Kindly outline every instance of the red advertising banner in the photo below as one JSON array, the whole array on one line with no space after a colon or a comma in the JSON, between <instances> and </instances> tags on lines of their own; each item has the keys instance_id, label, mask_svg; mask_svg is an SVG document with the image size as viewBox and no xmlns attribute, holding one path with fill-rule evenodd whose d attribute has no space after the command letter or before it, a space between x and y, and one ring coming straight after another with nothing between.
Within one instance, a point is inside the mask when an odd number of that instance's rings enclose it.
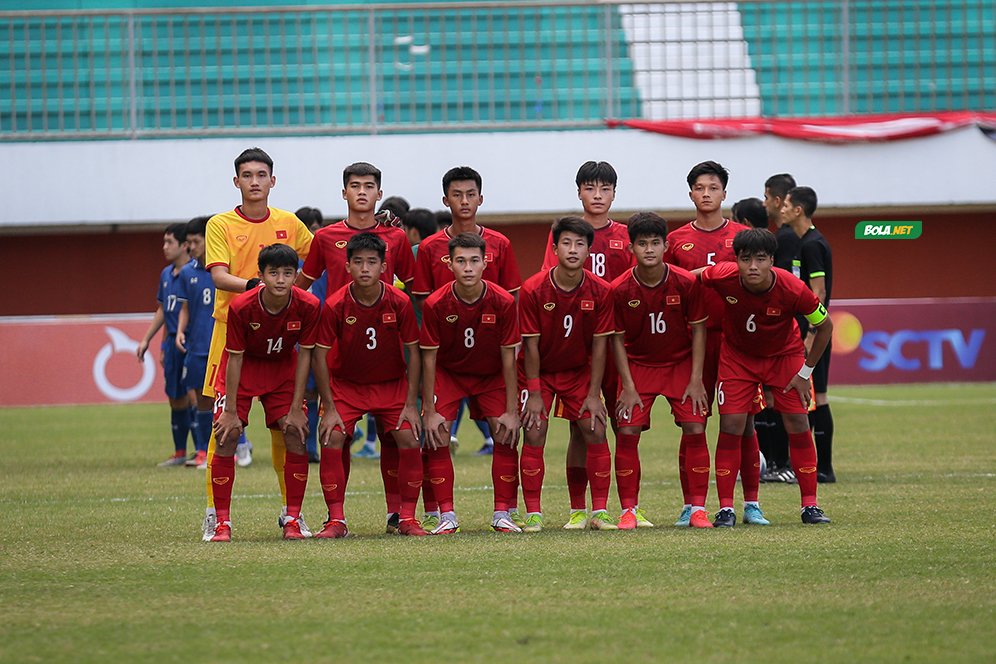
<instances>
[{"instance_id":1,"label":"red advertising banner","mask_svg":"<svg viewBox=\"0 0 996 664\"><path fill-rule=\"evenodd\" d=\"M0 318L0 362L3 378L0 382L0 406L112 403L129 402L162 402L166 401L162 371L159 364L162 333L157 334L142 363L137 359L136 350L151 320L151 315L139 315Z\"/></svg>"},{"instance_id":2,"label":"red advertising banner","mask_svg":"<svg viewBox=\"0 0 996 664\"><path fill-rule=\"evenodd\" d=\"M894 383L996 381L996 298L924 298L916 299L836 300L831 302L830 311L834 324L830 385L890 384Z\"/></svg>"}]
</instances>

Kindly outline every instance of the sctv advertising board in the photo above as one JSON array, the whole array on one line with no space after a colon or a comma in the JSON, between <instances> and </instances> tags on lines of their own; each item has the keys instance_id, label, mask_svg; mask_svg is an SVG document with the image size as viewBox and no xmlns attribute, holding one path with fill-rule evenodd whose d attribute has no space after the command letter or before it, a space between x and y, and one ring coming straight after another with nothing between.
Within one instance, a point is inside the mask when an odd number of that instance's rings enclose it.
<instances>
[{"instance_id":1,"label":"sctv advertising board","mask_svg":"<svg viewBox=\"0 0 996 664\"><path fill-rule=\"evenodd\" d=\"M848 385L932 382L996 381L996 297L986 298L867 300L832 301L830 309L835 325L830 385ZM136 356L136 349L152 317L144 314L112 316L71 316L0 318L0 406L107 403L164 402L162 371L159 366L161 333L154 339L142 362Z\"/></svg>"}]
</instances>

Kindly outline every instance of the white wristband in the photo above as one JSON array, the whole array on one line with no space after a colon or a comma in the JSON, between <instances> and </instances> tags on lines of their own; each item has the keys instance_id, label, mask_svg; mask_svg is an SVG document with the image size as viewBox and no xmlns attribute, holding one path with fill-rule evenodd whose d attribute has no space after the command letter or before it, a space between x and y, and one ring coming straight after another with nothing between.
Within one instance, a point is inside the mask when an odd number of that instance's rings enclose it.
<instances>
[{"instance_id":1,"label":"white wristband","mask_svg":"<svg viewBox=\"0 0 996 664\"><path fill-rule=\"evenodd\" d=\"M798 371L798 375L805 380L809 380L815 368L809 366L804 363L803 367Z\"/></svg>"}]
</instances>

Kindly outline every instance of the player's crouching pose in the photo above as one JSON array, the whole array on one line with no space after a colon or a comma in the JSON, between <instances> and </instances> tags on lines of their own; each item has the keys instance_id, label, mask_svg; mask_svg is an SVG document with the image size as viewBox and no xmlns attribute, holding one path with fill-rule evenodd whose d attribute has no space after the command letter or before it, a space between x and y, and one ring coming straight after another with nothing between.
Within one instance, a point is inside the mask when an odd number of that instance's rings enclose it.
<instances>
[{"instance_id":1,"label":"player's crouching pose","mask_svg":"<svg viewBox=\"0 0 996 664\"><path fill-rule=\"evenodd\" d=\"M262 284L236 297L231 303L228 314L226 346L214 388L216 393L214 432L218 446L209 467L217 524L204 534L205 541L226 542L231 540L230 506L235 473L235 449L239 436L248 420L252 399L258 397L263 406L267 428L283 430L287 450L284 471L288 515L283 524L283 539L304 539L299 520L308 477L308 460L304 441L307 423L303 397L318 326L320 304L315 296L293 286L299 261L297 253L288 246L276 243L259 251L258 264Z\"/></svg>"},{"instance_id":2,"label":"player's crouching pose","mask_svg":"<svg viewBox=\"0 0 996 664\"><path fill-rule=\"evenodd\" d=\"M317 538L341 538L348 534L344 511L344 500L347 478L343 461L343 449L346 441L351 441L357 420L369 411L376 417L378 430L391 433L400 453L396 469L401 500L398 532L403 535L418 536L428 535L415 518L423 472L419 441L421 424L416 406L421 364L418 348L419 333L412 304L408 296L380 279L386 265L387 243L375 234L363 232L352 236L345 245L347 268L353 282L342 287L327 299L322 312L313 367L324 410L319 428L319 437L322 447L320 466L321 485L329 512L328 518Z\"/></svg>"},{"instance_id":3,"label":"player's crouching pose","mask_svg":"<svg viewBox=\"0 0 996 664\"><path fill-rule=\"evenodd\" d=\"M681 426L685 468L691 504L690 526L701 528L713 527L704 508L709 480L710 460L705 435L705 422L709 407L703 380L703 370L706 342L705 322L707 318L701 287L696 277L679 267L663 263L667 231L666 222L654 213L639 213L630 219L628 230L637 265L615 280L610 287L616 327L613 343L621 388L617 403L618 430L616 452L616 481L623 513L618 524L620 529L632 529L640 525L637 515L640 484L640 466L638 448L641 432L650 428L651 408L658 394L667 397L676 425Z\"/></svg>"},{"instance_id":4,"label":"player's crouching pose","mask_svg":"<svg viewBox=\"0 0 996 664\"><path fill-rule=\"evenodd\" d=\"M600 397L608 337L614 331L608 284L584 268L594 236L592 225L578 217L563 217L552 228L553 247L558 261L557 265L526 280L520 292L520 328L524 339L519 386L522 390L524 439L521 462L521 478L527 515L523 531L534 532L542 529L541 493L545 469L543 454L548 428L548 414L555 396L558 400L558 415L577 424L587 451L587 467L593 510L589 525L592 529L615 530L616 526L606 512L611 477L611 458L605 437L606 411Z\"/></svg>"},{"instance_id":5,"label":"player's crouching pose","mask_svg":"<svg viewBox=\"0 0 996 664\"><path fill-rule=\"evenodd\" d=\"M448 447L450 427L463 397L469 398L471 418L488 420L496 444L492 460L492 477L494 485L494 504L493 529L502 532L517 532L521 529L509 519L508 510L514 503L518 487L518 463L517 450L519 422L514 348L520 341L515 300L509 292L482 278L485 267L485 240L479 234L461 233L448 241L449 263L456 279L430 294L423 304L423 324L420 341L423 363L423 420L428 448L428 473L441 513L439 522L431 534L448 534L460 531L453 503L453 466Z\"/></svg>"},{"instance_id":6,"label":"player's crouching pose","mask_svg":"<svg viewBox=\"0 0 996 664\"><path fill-rule=\"evenodd\" d=\"M808 524L830 523L817 504L817 458L807 416L810 394L809 379L815 365L824 352L831 338L832 324L825 308L804 283L787 271L771 267L777 243L774 235L765 229L747 229L739 232L734 238L733 249L738 262L722 262L707 268L701 274L702 282L719 293L725 301L724 340L720 358L717 398L720 415L719 447L735 452L725 457L716 456L716 480L721 508L714 523L720 526L733 526L736 520L732 504L739 462L740 441L760 385L785 386L774 391L774 409L782 414L790 443L790 458L801 491L802 521ZM795 323L795 315L804 316L817 331L808 356Z\"/></svg>"}]
</instances>

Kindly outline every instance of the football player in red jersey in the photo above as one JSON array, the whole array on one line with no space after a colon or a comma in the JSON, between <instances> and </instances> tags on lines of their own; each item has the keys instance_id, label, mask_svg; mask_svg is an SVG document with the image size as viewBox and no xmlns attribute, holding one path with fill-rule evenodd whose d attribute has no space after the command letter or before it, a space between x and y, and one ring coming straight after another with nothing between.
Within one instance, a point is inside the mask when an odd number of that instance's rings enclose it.
<instances>
[{"instance_id":1,"label":"football player in red jersey","mask_svg":"<svg viewBox=\"0 0 996 664\"><path fill-rule=\"evenodd\" d=\"M351 441L356 421L368 411L378 419L378 430L392 434L399 450L399 463L392 470L400 491L400 517L397 532L404 535L427 535L414 517L423 473L418 438L421 427L417 406L421 362L417 346L419 334L410 298L393 286L382 282L381 276L385 268L386 243L374 233L359 233L350 238L346 247L349 273L353 282L330 295L323 308L314 361L316 383L325 408L319 428L322 451L320 477L330 516L316 538L339 538L348 534L343 506L347 481L342 454L346 441ZM332 366L330 382L329 362Z\"/></svg>"},{"instance_id":2,"label":"football player in red jersey","mask_svg":"<svg viewBox=\"0 0 996 664\"><path fill-rule=\"evenodd\" d=\"M724 343L721 351L717 394L720 416L720 431L716 457L716 482L721 505L713 525L731 527L737 522L733 507L733 494L740 463L740 441L751 426L749 415L755 408L760 385L774 385L774 407L782 416L789 436L790 457L801 491L802 521L807 524L830 523L817 504L817 456L807 414L811 396L809 380L814 367L828 346L832 332L832 323L823 304L805 284L789 272L772 266L777 243L774 235L766 229L746 229L737 234L733 247L737 257L736 263L723 262L705 269L701 275L702 282L722 298L726 311L723 323ZM816 331L808 353L800 336L795 316L803 316Z\"/></svg>"},{"instance_id":3,"label":"football player in red jersey","mask_svg":"<svg viewBox=\"0 0 996 664\"><path fill-rule=\"evenodd\" d=\"M492 461L492 477L494 484L494 514L491 526L498 532L515 532L520 529L509 519L508 510L514 503L518 486L518 463L517 450L519 421L515 361L516 346L520 341L515 300L511 294L494 283L484 280L486 246L484 238L475 233L463 233L448 241L451 270L457 279L433 292L423 303L420 344L423 362L423 419L428 450L428 474L441 514L433 535L460 532L453 505L453 466L449 451L450 427L462 398L469 398L471 418L487 419L493 433L495 445Z\"/></svg>"},{"instance_id":4,"label":"football player in red jersey","mask_svg":"<svg viewBox=\"0 0 996 664\"><path fill-rule=\"evenodd\" d=\"M519 373L523 418L524 440L520 468L527 517L522 529L528 533L542 530L541 492L545 470L543 452L548 430L548 414L556 396L558 416L577 424L587 451L587 470L591 487L593 512L589 524L594 529L615 530L616 526L606 510L611 474L611 458L605 436L607 413L600 397L608 337L613 331L612 309L608 299L608 283L584 268L595 233L590 224L580 217L563 217L554 224L552 234L558 264L527 279L521 291L519 309L523 346Z\"/></svg>"},{"instance_id":5,"label":"football player in red jersey","mask_svg":"<svg viewBox=\"0 0 996 664\"><path fill-rule=\"evenodd\" d=\"M667 231L666 222L655 213L639 213L630 219L628 228L637 265L610 284L616 327L613 342L621 384L617 407L616 481L623 513L618 524L620 529L653 526L639 510L640 466L638 448L641 432L650 428L651 409L657 396L667 397L676 424L680 427L691 506L690 526L711 529L705 502L710 473L710 460L705 433L708 402L702 378L705 350L705 306L701 287L697 278L681 268L663 263Z\"/></svg>"},{"instance_id":6,"label":"football player in red jersey","mask_svg":"<svg viewBox=\"0 0 996 664\"><path fill-rule=\"evenodd\" d=\"M380 277L385 283L394 284L395 274L402 283L410 285L414 277L414 258L404 229L380 223L375 216L376 206L383 193L381 189L382 173L378 168L366 162L356 162L344 168L342 197L346 202L348 211L346 219L319 229L316 233L308 256L297 279L297 286L307 288L325 272L327 279L327 294L331 295L352 282L347 266L346 246L350 238L361 232L376 234L386 244L385 267ZM398 478L390 473L399 466L399 450L391 435L382 435L381 440L382 457L381 470L387 501L388 522L393 522L400 509ZM343 462L347 479L350 466L350 451L348 445L343 447Z\"/></svg>"},{"instance_id":7,"label":"football player in red jersey","mask_svg":"<svg viewBox=\"0 0 996 664\"><path fill-rule=\"evenodd\" d=\"M686 176L690 198L695 206L696 218L667 235L668 247L664 261L697 275L705 268L718 262L736 260L732 248L734 236L746 227L722 216L722 204L726 197L728 172L720 163L706 160L694 166ZM721 298L713 292L707 290L704 294L708 318L706 324L706 350L703 373L710 409L715 395L724 310ZM760 461L756 438L752 425L743 440L741 457L743 465L740 472L746 502L756 503L759 485ZM685 505L675 526L690 526L691 502L685 459L687 441L683 440L679 447L679 475L685 500ZM755 514L752 508L747 520L762 526L766 522L762 514Z\"/></svg>"},{"instance_id":8,"label":"football player in red jersey","mask_svg":"<svg viewBox=\"0 0 996 664\"><path fill-rule=\"evenodd\" d=\"M252 399L259 398L264 409L267 428L283 430L287 450L284 466L288 517L282 523L284 539L304 539L299 521L308 475L308 460L305 444L307 421L303 399L319 318L319 302L313 295L293 286L299 262L298 254L288 246L276 243L260 251L258 261L261 284L238 296L232 301L228 313L226 346L214 387L216 395L214 432L218 445L209 468L217 524L207 541L231 541L230 505L235 474L235 450L238 439L248 420Z\"/></svg>"},{"instance_id":9,"label":"football player in red jersey","mask_svg":"<svg viewBox=\"0 0 996 664\"><path fill-rule=\"evenodd\" d=\"M598 277L610 282L634 265L634 256L629 250L629 239L625 225L610 219L609 214L616 193L617 173L610 163L602 161L587 161L579 169L575 179L583 209L582 218L594 228L594 238L589 251L589 270ZM588 517L586 509L587 476L586 463L587 447L582 439L577 424L571 422L566 467L567 482L571 505L571 515L565 529L584 529ZM618 388L618 378L613 357L610 351L607 355L602 382L602 394L610 417L615 418L615 401ZM558 263L551 231L543 261L543 269L549 269Z\"/></svg>"}]
</instances>

